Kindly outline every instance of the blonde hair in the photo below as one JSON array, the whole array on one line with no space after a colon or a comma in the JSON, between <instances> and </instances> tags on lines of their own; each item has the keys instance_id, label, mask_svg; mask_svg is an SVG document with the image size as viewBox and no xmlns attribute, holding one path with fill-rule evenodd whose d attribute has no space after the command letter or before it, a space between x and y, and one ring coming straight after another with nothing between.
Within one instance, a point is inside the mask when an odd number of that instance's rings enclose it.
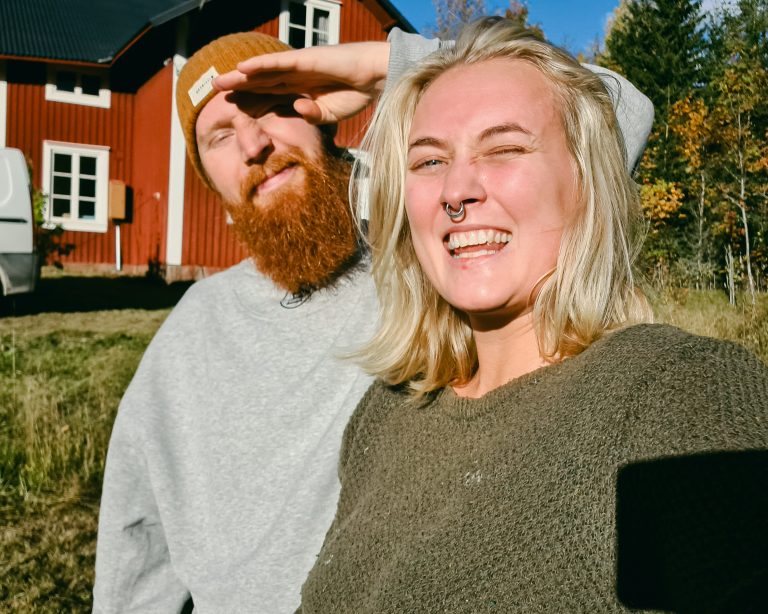
<instances>
[{"instance_id":1,"label":"blonde hair","mask_svg":"<svg viewBox=\"0 0 768 614\"><path fill-rule=\"evenodd\" d=\"M465 28L453 49L447 47L431 55L382 96L361 148L367 152L368 180L360 183L353 198L370 204L368 231L373 273L381 307L377 333L356 356L366 370L393 385L407 382L416 397L453 383L466 383L477 369L477 353L466 315L451 306L437 292L421 269L412 245L404 198L408 139L415 108L430 83L451 68L501 58L525 61L535 66L548 79L559 105L568 147L577 168L580 206L573 222L564 230L555 271L541 285L532 310L542 356L552 361L577 354L609 330L652 318L646 299L634 284L632 269L641 241L639 234L640 207L637 188L626 171L626 154L611 98L600 78L580 65L573 57L510 21L499 18L485 18Z\"/></svg>"}]
</instances>

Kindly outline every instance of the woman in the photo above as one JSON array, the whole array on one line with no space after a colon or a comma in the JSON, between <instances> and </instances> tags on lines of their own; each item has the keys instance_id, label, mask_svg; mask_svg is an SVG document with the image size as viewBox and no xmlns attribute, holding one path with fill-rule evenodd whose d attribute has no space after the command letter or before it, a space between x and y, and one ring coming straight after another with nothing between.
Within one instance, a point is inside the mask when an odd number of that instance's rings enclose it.
<instances>
[{"instance_id":1,"label":"woman","mask_svg":"<svg viewBox=\"0 0 768 614\"><path fill-rule=\"evenodd\" d=\"M363 147L370 155L369 201L372 266L381 304L379 332L361 354L362 362L379 378L361 402L347 428L340 461L342 491L336 517L302 593L302 612L624 612L617 595L615 517L617 471L635 461L708 452L766 448L767 372L758 360L735 345L692 336L668 326L650 325L651 312L632 275L640 215L637 190L626 173L624 148L609 97L600 80L565 53L504 20L488 19L466 29L455 46L431 56L382 97Z\"/></svg>"}]
</instances>

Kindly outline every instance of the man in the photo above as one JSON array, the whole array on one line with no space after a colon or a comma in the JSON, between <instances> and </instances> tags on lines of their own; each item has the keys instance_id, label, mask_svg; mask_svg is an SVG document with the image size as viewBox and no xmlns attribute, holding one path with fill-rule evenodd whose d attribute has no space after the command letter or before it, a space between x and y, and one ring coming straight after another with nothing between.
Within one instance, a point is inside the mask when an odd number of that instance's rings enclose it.
<instances>
[{"instance_id":1,"label":"man","mask_svg":"<svg viewBox=\"0 0 768 614\"><path fill-rule=\"evenodd\" d=\"M177 104L192 164L207 185L221 195L236 232L250 250L252 259L192 286L153 340L121 404L110 443L101 508L94 597L96 611L180 612L191 595L197 612L292 612L298 606L299 590L333 516L338 490L335 468L343 427L370 380L354 365L336 359L370 334L376 311L375 297L364 266L346 196L350 165L333 143L333 131L312 126L292 112L292 96L225 95L212 90L209 70L230 71L240 59L288 48L277 40L258 33L240 33L218 39L196 53L178 75Z\"/></svg>"},{"instance_id":2,"label":"man","mask_svg":"<svg viewBox=\"0 0 768 614\"><path fill-rule=\"evenodd\" d=\"M119 409L108 453L99 523L94 610L98 612L188 612L192 600L199 612L292 612L298 607L301 586L333 517L339 488L335 469L344 425L371 380L352 364L337 357L369 337L378 308L346 200L349 164L332 142L333 128L316 128L293 110L316 102L287 93L219 93L210 86L214 76L233 70L239 61L289 49L276 39L252 32L226 36L197 51L178 76L177 104L192 164L207 186L221 195L236 232L248 247L252 258L193 286L168 318L149 347ZM438 44L394 33L389 68L403 67ZM376 77L360 87L368 100ZM386 54L375 75L387 69Z\"/></svg>"}]
</instances>

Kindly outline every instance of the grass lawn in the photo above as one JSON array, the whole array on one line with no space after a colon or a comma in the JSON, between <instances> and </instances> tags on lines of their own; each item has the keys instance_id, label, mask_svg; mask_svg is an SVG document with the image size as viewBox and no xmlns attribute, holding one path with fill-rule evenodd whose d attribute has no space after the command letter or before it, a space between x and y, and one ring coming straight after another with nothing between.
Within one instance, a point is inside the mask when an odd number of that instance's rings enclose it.
<instances>
[{"instance_id":1,"label":"grass lawn","mask_svg":"<svg viewBox=\"0 0 768 614\"><path fill-rule=\"evenodd\" d=\"M148 343L188 284L165 285L145 279L129 278L118 279L61 277L41 280L40 292L0 305L0 381L0 553L0 612L90 612L98 505L106 448L118 403Z\"/></svg>"},{"instance_id":2,"label":"grass lawn","mask_svg":"<svg viewBox=\"0 0 768 614\"><path fill-rule=\"evenodd\" d=\"M143 279L78 278L65 276L43 280L38 294L0 305L0 552L0 610L4 612L90 612L98 505L106 447L117 406L149 340L188 285L167 286ZM761 297L758 306L729 306L724 295L678 290L653 298L659 320L669 322L697 333L737 340L768 360L768 297Z\"/></svg>"}]
</instances>

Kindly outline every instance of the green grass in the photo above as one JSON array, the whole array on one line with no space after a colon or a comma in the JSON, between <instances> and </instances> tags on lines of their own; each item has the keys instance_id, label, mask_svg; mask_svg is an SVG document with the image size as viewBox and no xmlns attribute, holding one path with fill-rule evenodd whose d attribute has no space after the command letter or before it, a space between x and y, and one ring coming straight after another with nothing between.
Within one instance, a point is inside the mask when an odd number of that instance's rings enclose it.
<instances>
[{"instance_id":1,"label":"green grass","mask_svg":"<svg viewBox=\"0 0 768 614\"><path fill-rule=\"evenodd\" d=\"M90 612L99 496L107 444L118 403L148 342L183 289L164 297L162 287L145 287L133 279L122 284L113 280L99 287L95 281L72 281L66 286L58 279L41 293L47 305L70 313L52 312L28 302L17 311L33 314L0 318L0 553L0 612ZM710 292L677 290L652 298L660 321L670 322L693 332L735 340L747 346L768 362L768 296L761 296L756 309L746 303L732 308L724 296ZM76 294L93 298L88 304L92 308L108 304L112 309L74 312ZM146 290L151 309L142 309L135 293ZM132 308L118 308L122 302Z\"/></svg>"},{"instance_id":2,"label":"green grass","mask_svg":"<svg viewBox=\"0 0 768 614\"><path fill-rule=\"evenodd\" d=\"M152 335L169 311L130 310L43 314L0 320L0 536L0 548L4 554L0 568L0 602L10 606L11 611L86 611L90 609L97 512L106 449L118 403Z\"/></svg>"}]
</instances>

